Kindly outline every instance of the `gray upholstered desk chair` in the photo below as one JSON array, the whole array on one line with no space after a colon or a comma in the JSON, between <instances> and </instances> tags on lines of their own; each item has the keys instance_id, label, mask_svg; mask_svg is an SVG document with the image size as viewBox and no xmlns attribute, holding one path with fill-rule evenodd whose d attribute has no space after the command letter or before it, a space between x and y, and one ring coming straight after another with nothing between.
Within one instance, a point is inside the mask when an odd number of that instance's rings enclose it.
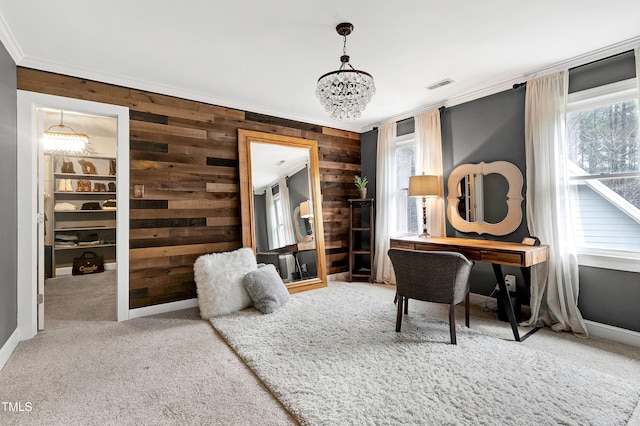
<instances>
[{"instance_id":1,"label":"gray upholstered desk chair","mask_svg":"<svg viewBox=\"0 0 640 426\"><path fill-rule=\"evenodd\" d=\"M449 316L451 343L456 345L455 316L455 305L465 300L465 323L469 328L469 288L470 274L473 263L461 254L453 252L423 251L408 250L392 248L388 252L394 268L396 279L398 308L397 313L396 332L400 332L404 305L404 313L408 314L408 299L412 299L437 303L449 304Z\"/></svg>"}]
</instances>

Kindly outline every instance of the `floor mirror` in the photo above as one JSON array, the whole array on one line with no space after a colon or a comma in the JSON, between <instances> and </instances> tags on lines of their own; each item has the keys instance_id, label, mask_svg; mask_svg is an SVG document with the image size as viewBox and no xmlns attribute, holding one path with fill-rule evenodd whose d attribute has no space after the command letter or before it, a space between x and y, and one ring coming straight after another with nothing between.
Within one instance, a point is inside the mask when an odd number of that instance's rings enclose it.
<instances>
[{"instance_id":1,"label":"floor mirror","mask_svg":"<svg viewBox=\"0 0 640 426\"><path fill-rule=\"evenodd\" d=\"M326 286L326 270L317 142L312 140L240 129L238 133L238 143L243 247L252 247L259 263L270 263L274 265L291 293Z\"/></svg>"}]
</instances>

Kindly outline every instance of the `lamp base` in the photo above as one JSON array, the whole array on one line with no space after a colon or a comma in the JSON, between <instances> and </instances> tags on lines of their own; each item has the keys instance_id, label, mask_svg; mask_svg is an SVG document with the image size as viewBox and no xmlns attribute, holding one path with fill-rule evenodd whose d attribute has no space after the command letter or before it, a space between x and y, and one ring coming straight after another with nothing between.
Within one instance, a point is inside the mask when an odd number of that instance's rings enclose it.
<instances>
[{"instance_id":1,"label":"lamp base","mask_svg":"<svg viewBox=\"0 0 640 426\"><path fill-rule=\"evenodd\" d=\"M422 234L419 235L420 238L431 238L431 236L428 231L427 207L428 200L427 196L423 196L422 202L423 218L423 230Z\"/></svg>"}]
</instances>

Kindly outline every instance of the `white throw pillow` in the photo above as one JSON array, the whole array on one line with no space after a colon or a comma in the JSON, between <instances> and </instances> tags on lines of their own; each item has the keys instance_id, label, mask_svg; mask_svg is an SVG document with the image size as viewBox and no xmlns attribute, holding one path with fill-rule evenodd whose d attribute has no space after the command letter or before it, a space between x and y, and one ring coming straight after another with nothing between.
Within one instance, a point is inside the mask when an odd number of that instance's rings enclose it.
<instances>
[{"instance_id":1,"label":"white throw pillow","mask_svg":"<svg viewBox=\"0 0 640 426\"><path fill-rule=\"evenodd\" d=\"M249 248L242 248L230 252L214 253L200 256L194 264L194 278L196 283L201 317L205 320L215 316L228 314L251 306L252 301L243 284L243 278L247 273L257 269L257 263L253 250Z\"/></svg>"}]
</instances>

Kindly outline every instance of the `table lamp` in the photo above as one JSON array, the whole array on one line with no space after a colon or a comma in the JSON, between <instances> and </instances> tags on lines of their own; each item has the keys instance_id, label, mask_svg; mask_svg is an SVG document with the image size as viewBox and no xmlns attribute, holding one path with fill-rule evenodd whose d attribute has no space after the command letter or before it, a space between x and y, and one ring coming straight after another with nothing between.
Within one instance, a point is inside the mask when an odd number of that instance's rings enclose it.
<instances>
[{"instance_id":1,"label":"table lamp","mask_svg":"<svg viewBox=\"0 0 640 426\"><path fill-rule=\"evenodd\" d=\"M300 203L299 208L300 206L300 217L303 218L309 218L313 217L313 215L311 211L311 207L309 199Z\"/></svg>"},{"instance_id":2,"label":"table lamp","mask_svg":"<svg viewBox=\"0 0 640 426\"><path fill-rule=\"evenodd\" d=\"M299 206L300 210L300 218L305 219L305 226L307 235L312 235L313 231L313 209L310 199L305 201L301 202Z\"/></svg>"},{"instance_id":3,"label":"table lamp","mask_svg":"<svg viewBox=\"0 0 640 426\"><path fill-rule=\"evenodd\" d=\"M409 181L409 191L408 195L412 197L422 197L423 215L423 233L418 236L422 238L430 238L431 236L428 231L427 222L427 206L428 198L436 197L440 195L439 186L439 181L438 176L432 175L425 175L423 171L423 175L410 176Z\"/></svg>"}]
</instances>

